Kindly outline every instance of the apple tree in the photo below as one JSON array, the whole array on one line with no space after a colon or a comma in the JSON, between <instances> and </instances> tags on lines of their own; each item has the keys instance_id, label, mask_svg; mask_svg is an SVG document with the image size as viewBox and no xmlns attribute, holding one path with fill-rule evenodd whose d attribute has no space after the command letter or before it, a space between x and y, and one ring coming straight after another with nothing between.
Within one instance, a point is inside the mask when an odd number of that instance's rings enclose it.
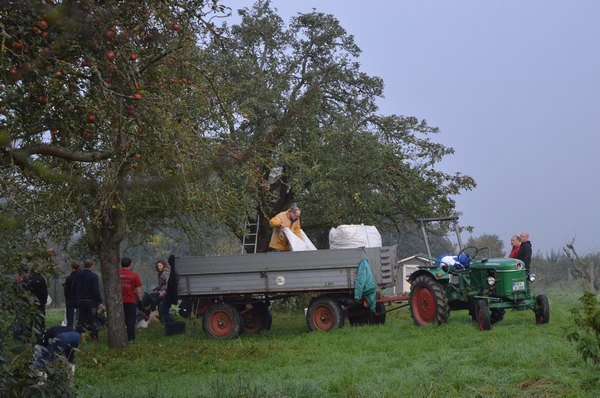
<instances>
[{"instance_id":1,"label":"apple tree","mask_svg":"<svg viewBox=\"0 0 600 398\"><path fill-rule=\"evenodd\" d=\"M197 65L207 57L202 49L206 41L219 34L212 20L227 14L227 9L215 1L189 0L156 0L122 1L67 0L61 1L22 0L1 2L0 10L0 171L2 178L0 197L20 209L29 230L37 229L56 240L78 234L84 234L89 246L99 259L108 318L108 342L111 347L126 346L119 276L120 245L126 234L149 230L166 219L173 220L184 214L200 212L210 197L207 187L211 168L208 162L216 144L204 127L210 114L207 90L200 83L203 71Z\"/></svg>"},{"instance_id":2,"label":"apple tree","mask_svg":"<svg viewBox=\"0 0 600 398\"><path fill-rule=\"evenodd\" d=\"M239 169L230 169L221 177L237 188L238 208L261 219L259 249L266 250L269 232L268 219L297 201L303 209L304 227L322 231L338 223L363 222L393 228L419 217L451 214L455 203L450 197L475 186L473 179L460 173L448 174L437 169L437 164L454 151L430 139L437 129L414 117L394 115L380 115L376 102L383 96L383 81L362 71L359 64L360 50L353 39L333 16L314 11L293 17L287 26L267 1L258 1L252 8L239 10L241 23L224 27L228 41L214 40L210 49L216 56L214 74L206 73L206 78L221 98L211 127L231 147L230 156L240 164ZM229 210L231 227L239 226L240 212Z\"/></svg>"}]
</instances>

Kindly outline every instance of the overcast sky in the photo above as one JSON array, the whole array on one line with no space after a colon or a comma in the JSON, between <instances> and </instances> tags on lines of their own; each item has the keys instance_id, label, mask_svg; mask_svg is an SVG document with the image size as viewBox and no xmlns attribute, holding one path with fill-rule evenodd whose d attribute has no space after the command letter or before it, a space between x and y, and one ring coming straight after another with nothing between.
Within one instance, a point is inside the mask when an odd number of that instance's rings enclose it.
<instances>
[{"instance_id":1,"label":"overcast sky","mask_svg":"<svg viewBox=\"0 0 600 398\"><path fill-rule=\"evenodd\" d=\"M384 0L369 2L355 0L305 1L273 0L272 4L287 23L292 15L313 9L334 15L363 51L360 62L365 72L383 78L385 85L385 97L380 103L381 113L417 116L442 129L435 140L455 149L456 153L439 166L447 172L459 171L476 178L477 188L456 198L457 207L463 214L461 224L475 227L474 234L497 233L508 248L510 236L528 230L535 252L559 249L574 237L579 252L600 251L600 22L600 0L558 0L412 0L408 1ZM228 3L234 9L252 6L252 1L234 0Z\"/></svg>"}]
</instances>

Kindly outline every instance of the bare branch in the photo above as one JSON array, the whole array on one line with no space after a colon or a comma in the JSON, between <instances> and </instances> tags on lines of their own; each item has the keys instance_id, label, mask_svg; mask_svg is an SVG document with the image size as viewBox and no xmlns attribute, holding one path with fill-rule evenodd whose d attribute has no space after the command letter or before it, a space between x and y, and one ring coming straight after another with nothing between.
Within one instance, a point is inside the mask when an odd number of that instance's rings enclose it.
<instances>
[{"instance_id":1,"label":"bare branch","mask_svg":"<svg viewBox=\"0 0 600 398\"><path fill-rule=\"evenodd\" d=\"M95 152L89 152L73 151L68 148L50 145L37 145L31 147L19 150L17 151L22 151L30 155L46 155L71 161L90 162L95 162L108 159L113 155L113 151Z\"/></svg>"}]
</instances>

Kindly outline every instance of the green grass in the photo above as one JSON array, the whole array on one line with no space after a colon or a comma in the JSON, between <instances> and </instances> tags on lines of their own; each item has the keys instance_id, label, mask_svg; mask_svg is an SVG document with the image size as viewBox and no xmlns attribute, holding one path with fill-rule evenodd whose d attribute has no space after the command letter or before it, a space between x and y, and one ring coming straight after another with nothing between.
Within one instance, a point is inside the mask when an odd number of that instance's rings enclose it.
<instances>
[{"instance_id":1,"label":"green grass","mask_svg":"<svg viewBox=\"0 0 600 398\"><path fill-rule=\"evenodd\" d=\"M488 332L479 332L465 311L453 312L448 324L437 327L419 328L414 326L407 309L391 312L385 325L353 328L348 325L332 333L308 333L302 311L274 314L273 327L270 332L257 335L245 335L234 341L216 341L203 336L200 320L188 323L186 335L166 337L161 326L155 323L147 330L138 331L136 342L125 350L110 350L104 343L83 342L78 358L76 384L81 397L325 397L600 397L600 372L582 360L565 338L570 316L568 310L577 304L578 292L554 290L550 292L551 318L549 325L536 326L532 311L508 311L504 320ZM57 323L63 314L51 313L49 323Z\"/></svg>"}]
</instances>

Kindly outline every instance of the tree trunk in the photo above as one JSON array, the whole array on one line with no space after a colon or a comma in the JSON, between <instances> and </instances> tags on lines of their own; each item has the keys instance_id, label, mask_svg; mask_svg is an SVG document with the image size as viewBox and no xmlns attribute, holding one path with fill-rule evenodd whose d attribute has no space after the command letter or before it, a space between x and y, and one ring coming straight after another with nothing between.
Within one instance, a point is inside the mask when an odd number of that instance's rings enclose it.
<instances>
[{"instance_id":1,"label":"tree trunk","mask_svg":"<svg viewBox=\"0 0 600 398\"><path fill-rule=\"evenodd\" d=\"M107 326L108 344L110 348L123 348L127 346L128 342L126 333L122 299L122 294L119 270L120 258L120 244L122 240L120 228L121 223L117 215L113 221L110 217L104 217L101 229L101 238L99 250L99 255L103 280L103 286L105 303L107 312Z\"/></svg>"},{"instance_id":2,"label":"tree trunk","mask_svg":"<svg viewBox=\"0 0 600 398\"><path fill-rule=\"evenodd\" d=\"M257 253L263 253L268 251L272 231L269 224L270 217L267 215L261 214L257 237Z\"/></svg>"}]
</instances>

